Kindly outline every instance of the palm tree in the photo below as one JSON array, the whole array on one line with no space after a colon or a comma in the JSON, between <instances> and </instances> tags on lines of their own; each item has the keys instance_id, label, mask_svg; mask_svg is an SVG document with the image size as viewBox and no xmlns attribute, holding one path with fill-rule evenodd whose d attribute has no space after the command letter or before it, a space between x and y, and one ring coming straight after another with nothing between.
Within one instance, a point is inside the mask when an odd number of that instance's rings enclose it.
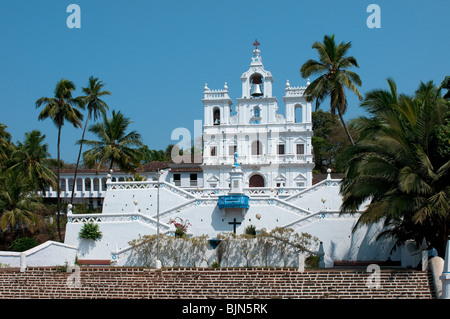
<instances>
[{"instance_id":1,"label":"palm tree","mask_svg":"<svg viewBox=\"0 0 450 319\"><path fill-rule=\"evenodd\" d=\"M76 165L74 177L74 182L76 185L78 167L82 151L82 148L86 130L89 119L91 118L95 121L101 114L106 114L106 112L109 108L108 106L100 97L107 95L111 95L110 91L102 91L104 84L96 78L95 79L92 75L89 79L89 83L87 87L82 88L83 93L87 94L81 98L86 106L87 103L88 114L84 127L80 144L80 147ZM71 205L73 201L75 187L73 187L71 197Z\"/></svg>"},{"instance_id":2,"label":"palm tree","mask_svg":"<svg viewBox=\"0 0 450 319\"><path fill-rule=\"evenodd\" d=\"M0 124L0 160L3 161L3 160L8 158L8 157L7 153L10 148L10 144L11 135L6 130L7 126L1 123ZM3 166L3 162L2 164L1 162L0 167Z\"/></svg>"},{"instance_id":3,"label":"palm tree","mask_svg":"<svg viewBox=\"0 0 450 319\"><path fill-rule=\"evenodd\" d=\"M82 108L83 107L80 100L72 97L72 93L75 89L74 83L66 79L61 79L56 85L54 92L54 97L41 97L36 102L36 108L45 105L38 118L40 120L50 118L58 129L57 148L57 211L57 222L59 238L61 242L62 240L60 225L60 213L61 209L60 190L60 169L61 165L60 158L60 152L61 130L66 121L73 125L76 128L80 128L82 124L83 115L76 107Z\"/></svg>"},{"instance_id":4,"label":"palm tree","mask_svg":"<svg viewBox=\"0 0 450 319\"><path fill-rule=\"evenodd\" d=\"M17 148L12 154L12 160L16 163L9 168L11 170L16 170L23 181L28 181L33 189L43 191L45 195L45 188L48 186L57 187L56 178L56 174L48 167L56 166L56 161L49 158L48 145L43 143L45 139L46 135L41 135L41 132L37 130L33 130L33 131L25 133L25 138L24 143L18 142Z\"/></svg>"},{"instance_id":5,"label":"palm tree","mask_svg":"<svg viewBox=\"0 0 450 319\"><path fill-rule=\"evenodd\" d=\"M345 149L342 161L346 163L346 174L341 184L341 193L343 197L341 213L355 213L363 204L368 203L366 208L359 218L356 226L384 221L386 229L379 237L388 236L396 238L398 247L409 239L414 239L419 244L425 239L437 250L440 256L444 256L447 237L450 233L450 215L449 211L450 189L450 149L448 145L448 134L450 114L449 105L440 95L440 90L431 82L421 84L414 97L398 95L395 83L389 78L390 90L375 90L368 93L362 105L372 116L359 118L351 125L360 133L356 144ZM444 127L447 131L446 135L438 135Z\"/></svg>"},{"instance_id":6,"label":"palm tree","mask_svg":"<svg viewBox=\"0 0 450 319\"><path fill-rule=\"evenodd\" d=\"M85 144L93 148L83 153L84 161L89 168L97 165L97 171L101 167L109 164L109 170L116 164L122 171L134 171L136 167L140 165L140 161L141 155L138 149L132 147L139 147L143 145L141 135L135 131L131 131L130 133L126 133L128 127L132 122L120 112L112 111L112 117L103 116L103 122L94 124L89 127L89 131L93 133L98 137L98 141L90 140L84 140Z\"/></svg>"},{"instance_id":7,"label":"palm tree","mask_svg":"<svg viewBox=\"0 0 450 319\"><path fill-rule=\"evenodd\" d=\"M347 69L353 66L359 67L356 59L352 56L346 56L347 51L351 48L351 42L346 43L342 42L337 46L335 42L334 35L331 36L325 35L322 43L318 42L314 42L312 48L317 50L319 57L319 61L313 60L309 60L302 65L300 72L303 78L306 78L313 74L321 75L307 86L305 93L309 102L316 100L316 110L327 97L330 97L330 110L332 115L335 116L337 110L340 119L352 146L354 143L343 117L343 115L346 111L347 107L347 101L345 92L345 88L349 89L356 94L361 101L362 97L356 86L361 86L361 81L359 75L354 72Z\"/></svg>"},{"instance_id":8,"label":"palm tree","mask_svg":"<svg viewBox=\"0 0 450 319\"><path fill-rule=\"evenodd\" d=\"M442 82L440 88L442 89L446 89L447 91L444 95L444 99L448 101L450 101L450 76L446 76L444 80Z\"/></svg>"},{"instance_id":9,"label":"palm tree","mask_svg":"<svg viewBox=\"0 0 450 319\"><path fill-rule=\"evenodd\" d=\"M7 170L0 178L0 229L3 231L10 229L11 233L18 227L32 231L34 230L35 226L39 224L40 220L38 216L35 212L43 208L42 199L36 192L32 192L27 182L20 179L19 171L11 170Z\"/></svg>"}]
</instances>

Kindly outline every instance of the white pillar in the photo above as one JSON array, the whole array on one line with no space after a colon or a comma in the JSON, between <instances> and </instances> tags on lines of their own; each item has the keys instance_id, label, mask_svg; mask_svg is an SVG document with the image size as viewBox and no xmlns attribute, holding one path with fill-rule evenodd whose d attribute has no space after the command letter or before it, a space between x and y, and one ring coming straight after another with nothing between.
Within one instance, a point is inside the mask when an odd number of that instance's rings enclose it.
<instances>
[{"instance_id":1,"label":"white pillar","mask_svg":"<svg viewBox=\"0 0 450 319\"><path fill-rule=\"evenodd\" d=\"M320 258L319 263L319 267L321 268L325 268L325 264L324 259L325 254L323 244L323 242L320 242L320 244L319 249L317 254L319 257Z\"/></svg>"},{"instance_id":2,"label":"white pillar","mask_svg":"<svg viewBox=\"0 0 450 319\"><path fill-rule=\"evenodd\" d=\"M445 253L445 258L442 276L440 278L442 282L442 299L450 299L450 235L447 242L446 252Z\"/></svg>"},{"instance_id":3,"label":"white pillar","mask_svg":"<svg viewBox=\"0 0 450 319\"><path fill-rule=\"evenodd\" d=\"M25 272L26 268L26 254L23 252L21 252L20 255L20 272Z\"/></svg>"},{"instance_id":4,"label":"white pillar","mask_svg":"<svg viewBox=\"0 0 450 319\"><path fill-rule=\"evenodd\" d=\"M304 272L305 268L305 254L302 252L300 252L299 255L299 262L298 271L300 272Z\"/></svg>"}]
</instances>

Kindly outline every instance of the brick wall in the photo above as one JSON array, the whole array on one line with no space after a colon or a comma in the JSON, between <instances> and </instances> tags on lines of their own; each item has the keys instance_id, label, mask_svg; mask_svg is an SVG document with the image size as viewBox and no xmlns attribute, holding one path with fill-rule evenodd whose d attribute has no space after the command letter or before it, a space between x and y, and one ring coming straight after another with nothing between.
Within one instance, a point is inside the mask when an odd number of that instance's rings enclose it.
<instances>
[{"instance_id":1,"label":"brick wall","mask_svg":"<svg viewBox=\"0 0 450 319\"><path fill-rule=\"evenodd\" d=\"M348 270L326 269L306 271L302 273L290 268L262 269L223 268L219 269L201 268L181 268L165 269L158 271L142 268L100 267L82 267L79 271L80 287L69 287L66 282L74 283L71 279L75 278L76 273L57 272L57 268L28 268L23 274L17 269L0 269L0 298L168 298L182 298L186 299L205 298L324 298L434 298L429 273L420 271L399 269L391 270L380 270L380 289L369 289L366 284L370 274L364 270Z\"/></svg>"}]
</instances>

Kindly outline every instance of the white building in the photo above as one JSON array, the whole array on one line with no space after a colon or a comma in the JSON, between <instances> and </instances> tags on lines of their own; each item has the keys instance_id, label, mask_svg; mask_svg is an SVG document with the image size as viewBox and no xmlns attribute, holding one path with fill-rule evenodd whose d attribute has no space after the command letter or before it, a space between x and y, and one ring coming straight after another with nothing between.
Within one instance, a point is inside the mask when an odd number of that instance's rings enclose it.
<instances>
[{"instance_id":1,"label":"white building","mask_svg":"<svg viewBox=\"0 0 450 319\"><path fill-rule=\"evenodd\" d=\"M243 233L247 226L270 230L276 227L288 227L299 233L305 232L318 237L323 244L326 266L332 266L335 260L357 261L370 261L399 260L399 255L391 255L392 241L375 239L381 228L378 224L351 232L359 216L340 215L339 211L342 200L339 191L340 179L334 179L328 174L327 178L317 183L313 183L312 171L314 164L311 143L312 132L311 117L311 106L303 95L305 87L293 87L287 82L283 99L286 107L285 117L277 113L278 107L277 99L272 95L273 76L263 66L259 50L255 48L249 70L242 74L242 97L238 98L234 115L226 84L223 90L211 90L205 85L204 98L203 154L201 163L168 163L167 167L159 167L150 172L142 171L141 175L148 176L145 181L130 181L118 171L98 179L98 186L104 196L102 213L81 215L69 212L66 230L65 244L78 247L78 259L101 259L114 260L123 265L129 262L121 257L129 248L129 242L144 234L169 233L175 231L169 221L178 218L191 222L188 231L195 236L206 234L212 239L222 232ZM81 228L86 221L98 223L103 234L100 242L90 242L77 237ZM96 192L95 179L90 178L90 192ZM87 192L85 178L81 183L81 192Z\"/></svg>"},{"instance_id":2,"label":"white building","mask_svg":"<svg viewBox=\"0 0 450 319\"><path fill-rule=\"evenodd\" d=\"M286 117L276 112L279 108L277 98L272 95L273 78L271 73L264 69L259 49L255 48L250 68L241 75L242 89L242 96L238 98L234 115L231 107L232 103L226 83L223 90L210 90L205 84L203 101L204 109L203 146L203 158L202 167L205 186L211 188L229 188L229 171L237 151L238 161L244 173L244 183L245 187L271 188L275 187L290 188L304 188L312 185L312 170L314 165L311 142L312 131L311 116L311 103L307 102L303 93L307 87L291 87L288 80L283 98L286 108Z\"/></svg>"}]
</instances>

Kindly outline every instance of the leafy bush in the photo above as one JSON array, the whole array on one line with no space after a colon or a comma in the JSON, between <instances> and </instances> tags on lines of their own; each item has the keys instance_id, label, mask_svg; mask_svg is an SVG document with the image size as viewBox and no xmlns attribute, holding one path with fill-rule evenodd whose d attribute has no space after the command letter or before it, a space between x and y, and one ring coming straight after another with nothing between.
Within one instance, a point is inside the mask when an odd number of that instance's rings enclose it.
<instances>
[{"instance_id":1,"label":"leafy bush","mask_svg":"<svg viewBox=\"0 0 450 319\"><path fill-rule=\"evenodd\" d=\"M99 229L99 225L98 224L90 223L85 223L80 231L79 236L80 238L87 239L92 239L96 241L101 239L102 237L102 233Z\"/></svg>"},{"instance_id":2,"label":"leafy bush","mask_svg":"<svg viewBox=\"0 0 450 319\"><path fill-rule=\"evenodd\" d=\"M256 235L256 227L254 225L250 225L246 227L244 233L251 236L255 237Z\"/></svg>"},{"instance_id":3,"label":"leafy bush","mask_svg":"<svg viewBox=\"0 0 450 319\"><path fill-rule=\"evenodd\" d=\"M18 252L22 252L32 248L38 245L38 242L33 238L27 237L23 237L17 239L12 243L11 248L14 251Z\"/></svg>"}]
</instances>

